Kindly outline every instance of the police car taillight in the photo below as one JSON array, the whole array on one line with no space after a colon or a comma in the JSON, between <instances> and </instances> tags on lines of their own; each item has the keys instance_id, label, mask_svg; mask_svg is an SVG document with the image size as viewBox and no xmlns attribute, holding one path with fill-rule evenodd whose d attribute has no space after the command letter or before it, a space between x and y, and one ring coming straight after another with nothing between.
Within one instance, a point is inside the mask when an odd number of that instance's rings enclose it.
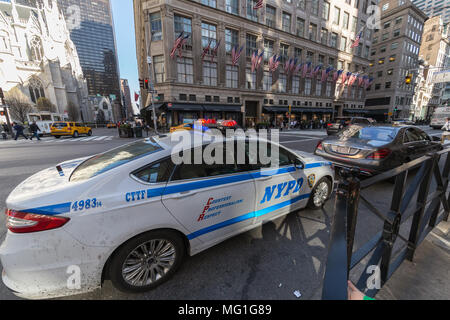
<instances>
[{"instance_id":1,"label":"police car taillight","mask_svg":"<svg viewBox=\"0 0 450 320\"><path fill-rule=\"evenodd\" d=\"M6 227L13 233L31 233L45 231L59 228L63 226L70 220L69 218L40 215L16 211L7 209L6 212L7 219L6 220Z\"/></svg>"}]
</instances>

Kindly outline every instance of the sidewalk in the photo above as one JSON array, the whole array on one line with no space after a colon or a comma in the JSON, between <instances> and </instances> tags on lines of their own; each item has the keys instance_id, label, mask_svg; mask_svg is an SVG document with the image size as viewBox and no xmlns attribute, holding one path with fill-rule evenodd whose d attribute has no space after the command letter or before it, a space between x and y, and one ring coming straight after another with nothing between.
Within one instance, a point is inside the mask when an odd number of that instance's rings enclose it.
<instances>
[{"instance_id":1,"label":"sidewalk","mask_svg":"<svg viewBox=\"0 0 450 320\"><path fill-rule=\"evenodd\" d=\"M376 297L379 300L448 300L450 296L450 222L442 222L438 227L434 229L417 250L414 262L405 261L378 294Z\"/></svg>"}]
</instances>

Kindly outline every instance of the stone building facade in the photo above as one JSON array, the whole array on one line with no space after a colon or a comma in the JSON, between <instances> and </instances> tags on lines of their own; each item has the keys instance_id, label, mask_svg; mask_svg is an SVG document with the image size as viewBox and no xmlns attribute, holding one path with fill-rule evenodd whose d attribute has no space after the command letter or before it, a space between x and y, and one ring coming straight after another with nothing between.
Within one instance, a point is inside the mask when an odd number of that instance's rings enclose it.
<instances>
[{"instance_id":1,"label":"stone building facade","mask_svg":"<svg viewBox=\"0 0 450 320\"><path fill-rule=\"evenodd\" d=\"M178 0L134 0L138 65L140 78L152 78L158 98L153 100L157 107L166 117L169 125L175 125L197 118L219 118L234 119L246 127L261 122L285 121L290 108L293 117L299 120L323 119L327 120L340 114L364 114L365 89L357 88L349 92L347 86L337 86L330 78L324 84L317 78L304 78L284 72L283 62L296 58L298 63L311 62L313 66L321 64L326 68L330 66L335 69L366 74L369 63L371 30L363 29L368 19L367 10L375 2L352 0L315 0L311 1L273 0L264 1L264 8L254 10L257 0L206 0L200 1ZM190 36L182 51L182 57L169 57L174 43L181 31ZM251 56L256 50L264 51L264 62L258 71L251 72ZM272 74L269 70L268 61L275 53L283 58L278 70ZM243 53L236 66L232 66L231 51L234 46L243 47ZM211 42L212 46L220 42L216 58L212 58L210 50L202 61L202 52ZM143 109L151 104L151 99L145 90L141 90ZM362 29L360 45L354 49L350 46Z\"/></svg>"},{"instance_id":2,"label":"stone building facade","mask_svg":"<svg viewBox=\"0 0 450 320\"><path fill-rule=\"evenodd\" d=\"M0 87L6 92L17 87L29 100L30 104L35 105L39 97L46 97L55 105L58 113L62 114L66 113L69 102L74 103L80 109L79 120L91 121L93 116L87 105L87 87L80 64L76 48L70 38L70 34L67 28L65 20L58 7L56 0L43 1L29 5L21 4L15 0L5 2L0 0Z\"/></svg>"},{"instance_id":3,"label":"stone building facade","mask_svg":"<svg viewBox=\"0 0 450 320\"><path fill-rule=\"evenodd\" d=\"M380 29L375 31L373 37L373 46L370 54L371 62L369 70L370 76L374 78L374 82L367 94L366 109L379 111L379 120L403 118L410 118L414 112L413 99L415 92L415 86L419 72L419 55L425 21L428 17L408 0L382 0L379 4L381 11L381 22ZM407 84L405 80L409 73L413 75L411 84Z\"/></svg>"}]
</instances>

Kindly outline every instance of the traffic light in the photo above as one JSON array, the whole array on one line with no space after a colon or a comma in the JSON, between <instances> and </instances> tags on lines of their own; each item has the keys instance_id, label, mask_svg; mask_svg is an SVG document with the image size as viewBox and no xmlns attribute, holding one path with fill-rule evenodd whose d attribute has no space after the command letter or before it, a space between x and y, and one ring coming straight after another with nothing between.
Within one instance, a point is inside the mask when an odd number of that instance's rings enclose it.
<instances>
[{"instance_id":1,"label":"traffic light","mask_svg":"<svg viewBox=\"0 0 450 320\"><path fill-rule=\"evenodd\" d=\"M144 81L144 89L149 89L149 81L150 80L146 79Z\"/></svg>"},{"instance_id":2,"label":"traffic light","mask_svg":"<svg viewBox=\"0 0 450 320\"><path fill-rule=\"evenodd\" d=\"M413 74L408 74L405 78L405 83L407 84L411 84L412 82Z\"/></svg>"}]
</instances>

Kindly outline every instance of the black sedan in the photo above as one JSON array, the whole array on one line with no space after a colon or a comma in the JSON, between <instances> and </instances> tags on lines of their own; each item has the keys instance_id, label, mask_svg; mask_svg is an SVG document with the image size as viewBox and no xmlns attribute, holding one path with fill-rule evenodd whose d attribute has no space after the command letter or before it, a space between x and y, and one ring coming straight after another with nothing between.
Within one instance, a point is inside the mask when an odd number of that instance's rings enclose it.
<instances>
[{"instance_id":1,"label":"black sedan","mask_svg":"<svg viewBox=\"0 0 450 320\"><path fill-rule=\"evenodd\" d=\"M398 127L380 126L376 127L370 126L352 125L347 128L336 136L327 138L319 143L314 154L324 157L339 166L360 168L363 175L372 176L384 172L421 157L427 154L443 150L443 146L438 142L431 138L423 131L418 128L410 126Z\"/></svg>"}]
</instances>

